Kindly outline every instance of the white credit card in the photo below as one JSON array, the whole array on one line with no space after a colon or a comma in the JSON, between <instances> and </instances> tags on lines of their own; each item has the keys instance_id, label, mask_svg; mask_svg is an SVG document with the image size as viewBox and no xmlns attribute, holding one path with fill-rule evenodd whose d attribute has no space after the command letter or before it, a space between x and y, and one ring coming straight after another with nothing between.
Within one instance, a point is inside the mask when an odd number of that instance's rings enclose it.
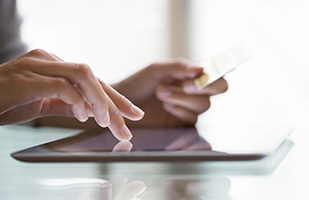
<instances>
[{"instance_id":1,"label":"white credit card","mask_svg":"<svg viewBox=\"0 0 309 200\"><path fill-rule=\"evenodd\" d=\"M244 62L251 58L251 55L249 51L241 44L237 44L232 46L225 51L221 53L213 58L212 59L203 61L198 64L203 67L204 67L204 74L194 79L195 86L199 89L201 89L212 83L226 74L231 71Z\"/></svg>"}]
</instances>

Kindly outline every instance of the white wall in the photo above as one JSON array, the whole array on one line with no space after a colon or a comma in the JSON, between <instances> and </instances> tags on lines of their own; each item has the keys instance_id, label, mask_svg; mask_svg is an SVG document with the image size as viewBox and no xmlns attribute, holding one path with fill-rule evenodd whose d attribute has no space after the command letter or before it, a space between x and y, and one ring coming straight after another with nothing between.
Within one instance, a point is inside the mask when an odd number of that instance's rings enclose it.
<instances>
[{"instance_id":1,"label":"white wall","mask_svg":"<svg viewBox=\"0 0 309 200\"><path fill-rule=\"evenodd\" d=\"M309 41L309 1L301 0L179 0L180 3L187 5L183 15L187 15L189 24L187 31L188 38L183 40L189 49L182 55L194 60L199 60L211 57L236 42L242 42L253 53L253 58L226 77L231 87L227 93L213 98L211 109L199 119L199 124L227 124L268 122L269 123L287 121L293 123L308 119L308 85L307 76L309 69L308 53ZM24 18L23 33L24 40L29 44L30 48L42 48L54 53L66 60L71 61L88 63L100 77L108 82L116 81L154 61L168 58L171 54L170 50L169 5L177 4L178 0L170 0L172 4L165 0L65 0L61 1L43 0L18 1ZM172 20L172 23L183 24L183 21Z\"/></svg>"},{"instance_id":2,"label":"white wall","mask_svg":"<svg viewBox=\"0 0 309 200\"><path fill-rule=\"evenodd\" d=\"M68 61L77 62L84 62L90 65L97 75L108 82L112 82L127 76L128 74L157 60L167 57L168 45L166 34L167 21L167 2L164 0L149 0L145 1L141 0L86 0L65 0L61 1L45 0L31 0L27 1L18 1L22 16L24 16L23 31L23 37L31 49L36 48L41 48L51 52Z\"/></svg>"},{"instance_id":3,"label":"white wall","mask_svg":"<svg viewBox=\"0 0 309 200\"><path fill-rule=\"evenodd\" d=\"M197 11L205 17L203 21L200 17L200 24L203 24L195 34L196 38L200 38L201 46L196 41L195 58L201 58L204 52L208 55L214 55L222 49L235 42L240 41L246 45L253 55L252 59L227 76L230 85L230 89L226 94L214 98L212 102L212 107L200 122L208 124L221 123L229 124L248 123L278 123L285 122L297 124L308 120L308 115L309 85L307 80L307 76L309 68L309 62L307 58L309 53L309 2L304 0L235 0L231 1L227 0L207 1L199 0L192 2Z\"/></svg>"}]
</instances>

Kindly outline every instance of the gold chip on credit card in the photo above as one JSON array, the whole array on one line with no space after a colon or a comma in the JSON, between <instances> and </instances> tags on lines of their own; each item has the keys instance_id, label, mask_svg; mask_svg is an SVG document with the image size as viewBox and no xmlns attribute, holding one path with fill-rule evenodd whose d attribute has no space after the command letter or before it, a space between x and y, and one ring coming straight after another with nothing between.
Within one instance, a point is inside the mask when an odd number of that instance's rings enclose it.
<instances>
[{"instance_id":1,"label":"gold chip on credit card","mask_svg":"<svg viewBox=\"0 0 309 200\"><path fill-rule=\"evenodd\" d=\"M203 67L204 67L204 74L194 79L194 82L197 88L197 89L201 89L212 83L226 74L231 71L244 62L251 58L251 54L250 53L242 44L237 44L232 46L228 49L220 54L209 60L203 61L198 64Z\"/></svg>"},{"instance_id":2,"label":"gold chip on credit card","mask_svg":"<svg viewBox=\"0 0 309 200\"><path fill-rule=\"evenodd\" d=\"M201 88L208 83L209 78L208 74L204 74L206 73L203 74L197 78L193 80L195 81L194 82L197 88L199 89Z\"/></svg>"}]
</instances>

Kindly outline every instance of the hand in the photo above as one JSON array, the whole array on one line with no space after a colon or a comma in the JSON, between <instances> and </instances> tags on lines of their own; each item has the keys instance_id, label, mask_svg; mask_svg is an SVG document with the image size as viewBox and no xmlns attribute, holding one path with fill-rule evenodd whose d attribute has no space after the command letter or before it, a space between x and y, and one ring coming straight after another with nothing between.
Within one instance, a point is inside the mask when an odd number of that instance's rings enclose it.
<instances>
[{"instance_id":1,"label":"hand","mask_svg":"<svg viewBox=\"0 0 309 200\"><path fill-rule=\"evenodd\" d=\"M186 60L177 60L168 62L155 63L120 82L113 85L115 89L124 95L145 111L146 115L140 122L126 122L131 126L162 127L168 127L194 125L197 121L198 115L206 111L210 106L210 96L225 92L227 89L227 82L222 78L198 91L192 80L203 73L203 67L198 67Z\"/></svg>"},{"instance_id":2,"label":"hand","mask_svg":"<svg viewBox=\"0 0 309 200\"><path fill-rule=\"evenodd\" d=\"M131 138L131 133L125 124L123 116L131 120L139 120L143 117L144 112L134 105L127 99L109 86L95 77L89 66L82 64L65 62L59 58L42 50L34 50L22 56L1 65L0 66L0 125L11 124L23 122L44 116L53 115L73 116L82 122L86 121L92 115L96 121L100 126L104 127L108 126L112 133L120 140L127 140Z\"/></svg>"}]
</instances>

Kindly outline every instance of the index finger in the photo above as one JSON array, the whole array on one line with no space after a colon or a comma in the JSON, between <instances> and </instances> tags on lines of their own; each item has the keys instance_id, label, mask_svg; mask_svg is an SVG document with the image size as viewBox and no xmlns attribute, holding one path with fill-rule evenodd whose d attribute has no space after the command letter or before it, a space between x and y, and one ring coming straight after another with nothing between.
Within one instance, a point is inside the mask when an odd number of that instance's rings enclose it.
<instances>
[{"instance_id":1,"label":"index finger","mask_svg":"<svg viewBox=\"0 0 309 200\"><path fill-rule=\"evenodd\" d=\"M100 126L105 127L110 124L110 120L108 110L108 101L110 101L103 89L100 85L89 66L85 64L74 63L56 62L37 60L37 62L33 62L31 66L33 71L42 75L48 76L59 77L64 77L68 79L74 86L78 85L82 93L87 100L87 101L93 109L95 119Z\"/></svg>"}]
</instances>

